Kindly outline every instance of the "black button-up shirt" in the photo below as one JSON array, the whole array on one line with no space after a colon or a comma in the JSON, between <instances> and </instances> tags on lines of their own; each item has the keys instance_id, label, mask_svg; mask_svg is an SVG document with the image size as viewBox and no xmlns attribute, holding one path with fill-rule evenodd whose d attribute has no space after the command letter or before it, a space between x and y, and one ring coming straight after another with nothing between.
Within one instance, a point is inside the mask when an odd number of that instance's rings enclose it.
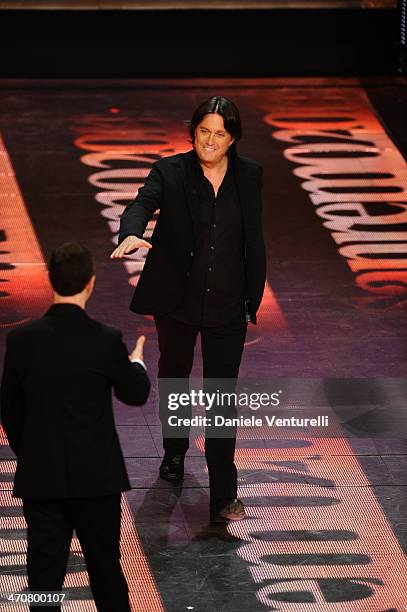
<instances>
[{"instance_id":1,"label":"black button-up shirt","mask_svg":"<svg viewBox=\"0 0 407 612\"><path fill-rule=\"evenodd\" d=\"M188 324L204 326L220 326L239 319L244 320L244 302L246 289L244 259L244 247L242 215L232 167L232 161L229 157L228 168L216 197L211 182L206 178L196 156L196 161L193 180L200 202L199 230L197 234L195 248L191 255L191 269L189 273L184 303L171 315Z\"/></svg>"}]
</instances>

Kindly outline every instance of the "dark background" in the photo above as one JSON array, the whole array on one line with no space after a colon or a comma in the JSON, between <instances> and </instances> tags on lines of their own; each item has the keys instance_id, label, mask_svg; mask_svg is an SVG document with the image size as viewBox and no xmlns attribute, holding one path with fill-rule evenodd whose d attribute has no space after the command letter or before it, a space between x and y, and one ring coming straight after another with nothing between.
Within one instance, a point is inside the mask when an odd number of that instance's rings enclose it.
<instances>
[{"instance_id":1,"label":"dark background","mask_svg":"<svg viewBox=\"0 0 407 612\"><path fill-rule=\"evenodd\" d=\"M0 10L1 35L0 48L0 78L102 78L252 76L307 76L396 75L400 61L399 33L400 29L399 9L339 9L319 10L311 9L233 10L105 10L101 11L73 10Z\"/></svg>"}]
</instances>

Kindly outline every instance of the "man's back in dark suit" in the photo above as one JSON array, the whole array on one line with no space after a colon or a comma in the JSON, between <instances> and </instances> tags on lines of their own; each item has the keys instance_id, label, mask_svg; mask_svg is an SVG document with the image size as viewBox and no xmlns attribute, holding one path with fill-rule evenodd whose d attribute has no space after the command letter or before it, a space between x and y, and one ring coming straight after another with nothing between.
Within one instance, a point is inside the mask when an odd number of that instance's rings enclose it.
<instances>
[{"instance_id":1,"label":"man's back in dark suit","mask_svg":"<svg viewBox=\"0 0 407 612\"><path fill-rule=\"evenodd\" d=\"M18 458L14 494L20 498L43 499L108 495L129 489L129 484L113 420L111 389L123 403L139 405L146 401L149 390L149 383L143 366L129 363L127 350L118 331L92 320L80 307L70 304L56 304L51 307L44 317L11 332L8 337L2 391L2 420L11 445Z\"/></svg>"},{"instance_id":2,"label":"man's back in dark suit","mask_svg":"<svg viewBox=\"0 0 407 612\"><path fill-rule=\"evenodd\" d=\"M55 293L55 303L44 316L9 333L1 389L1 409L2 423L11 446L17 456L17 468L14 486L14 495L22 498L27 527L28 552L27 557L29 591L60 591L64 580L70 545L74 528L80 541L87 565L91 588L99 612L129 612L128 588L120 566L120 493L130 488L123 457L113 419L112 392L124 403L134 405L145 404L151 387L142 359L142 349L138 348L141 338L132 354L139 363L131 363L120 332L88 317L83 308L92 291L95 278L89 252L78 245L67 244L56 251L56 272L66 275L69 290L69 273L73 274L72 287L77 287L75 295ZM75 264L83 260L88 263L89 273L79 285L75 281ZM61 609L57 606L45 608L49 611Z\"/></svg>"}]
</instances>

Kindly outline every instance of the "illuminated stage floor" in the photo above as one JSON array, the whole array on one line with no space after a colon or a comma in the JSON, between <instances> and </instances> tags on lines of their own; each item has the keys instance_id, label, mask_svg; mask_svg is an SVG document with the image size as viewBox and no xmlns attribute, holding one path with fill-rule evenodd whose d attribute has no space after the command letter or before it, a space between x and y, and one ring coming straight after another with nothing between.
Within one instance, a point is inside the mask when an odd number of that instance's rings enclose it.
<instances>
[{"instance_id":1,"label":"illuminated stage floor","mask_svg":"<svg viewBox=\"0 0 407 612\"><path fill-rule=\"evenodd\" d=\"M142 183L154 159L189 149L185 125L194 107L205 97L221 92L235 100L241 111L245 131L239 152L260 162L264 169L264 223L268 257L267 285L257 327L251 326L241 369L241 377L280 381L308 406L308 400L338 423L335 436L315 437L308 431L252 438L242 433L238 444L239 494L248 507L248 519L227 529L208 527L208 489L202 437L191 440L183 487L172 487L156 478L162 452L154 392L146 407L132 409L116 403L116 420L133 488L124 501L123 561L135 611L264 612L275 610L329 612L401 612L407 605L407 522L405 413L407 236L406 232L407 174L402 150L405 127L385 112L386 95L407 100L406 87L398 80L364 87L356 80L255 80L257 81L104 83L96 87L75 83L0 89L1 309L1 337L12 327L45 311L49 300L45 263L52 248L65 240L83 240L97 256L97 288L88 313L123 330L129 347L140 333L148 335L145 358L153 381L156 375L157 347L152 319L131 314L127 307L146 253L118 263L110 260L120 212ZM9 496L14 466L12 453L5 444L1 448L1 592L19 590L24 586L24 527L18 502ZM74 544L66 583L77 610L94 610L78 545ZM193 373L200 375L199 354Z\"/></svg>"}]
</instances>

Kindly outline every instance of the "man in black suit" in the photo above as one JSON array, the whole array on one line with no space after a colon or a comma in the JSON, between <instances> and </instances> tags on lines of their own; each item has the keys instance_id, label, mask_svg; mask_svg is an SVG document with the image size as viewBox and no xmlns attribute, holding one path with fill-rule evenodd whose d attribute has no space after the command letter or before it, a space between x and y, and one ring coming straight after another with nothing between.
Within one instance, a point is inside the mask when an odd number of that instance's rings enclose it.
<instances>
[{"instance_id":1,"label":"man in black suit","mask_svg":"<svg viewBox=\"0 0 407 612\"><path fill-rule=\"evenodd\" d=\"M241 138L241 124L238 110L230 100L217 95L202 103L194 113L189 127L194 150L157 160L135 200L128 205L121 218L119 245L111 254L111 258L120 258L139 248L149 249L143 271L139 279L130 308L137 313L154 315L160 351L158 379L189 379L197 336L201 335L204 379L220 379L237 380L248 322L256 323L256 314L264 291L266 264L261 215L261 167L255 162L237 155L236 142ZM234 463L235 437L234 432L228 437L206 436L205 451L209 475L211 520L217 522L244 518L243 503L237 499L237 471ZM174 482L183 479L184 457L189 445L188 428L180 429L178 438L170 437L165 422L165 399L160 393L160 417L163 424L164 459L160 468L161 477ZM151 244L142 238L147 225L156 209L160 209Z\"/></svg>"},{"instance_id":2,"label":"man in black suit","mask_svg":"<svg viewBox=\"0 0 407 612\"><path fill-rule=\"evenodd\" d=\"M14 486L14 496L22 498L27 528L27 572L30 591L60 591L63 584L72 535L75 528L86 561L92 592L99 612L130 612L128 589L120 564L120 510L121 492L130 488L123 457L114 423L112 407L112 390L121 401L130 405L143 405L148 397L150 385L143 360L144 337L140 337L130 357L118 331L101 324L86 315L85 305L92 293L95 281L93 257L87 249L75 243L67 243L56 249L50 259L49 274L54 293L54 304L42 318L31 322L9 333L1 389L1 410L2 422L11 447L18 458ZM43 608L49 610L60 610L59 606Z\"/></svg>"}]
</instances>

